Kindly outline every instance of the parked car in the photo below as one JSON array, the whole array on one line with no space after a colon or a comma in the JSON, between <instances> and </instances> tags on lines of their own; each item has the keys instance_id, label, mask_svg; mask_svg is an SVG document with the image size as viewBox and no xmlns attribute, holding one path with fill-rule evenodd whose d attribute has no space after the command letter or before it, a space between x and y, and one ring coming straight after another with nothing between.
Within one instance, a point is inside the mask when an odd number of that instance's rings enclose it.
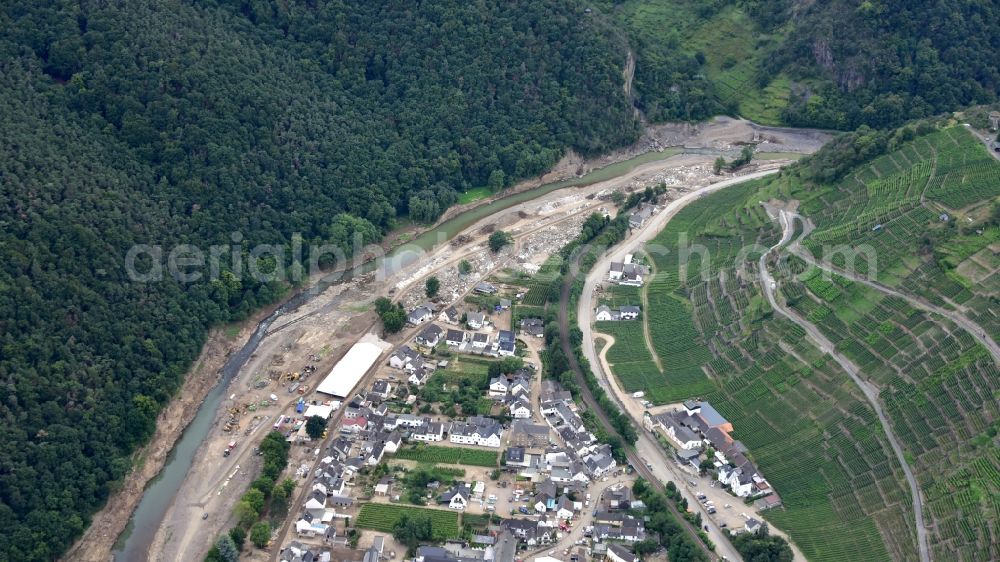
<instances>
[{"instance_id":1,"label":"parked car","mask_svg":"<svg viewBox=\"0 0 1000 562\"><path fill-rule=\"evenodd\" d=\"M519 512L526 515L529 514L529 511L526 507L522 506L520 507L519 508Z\"/></svg>"}]
</instances>

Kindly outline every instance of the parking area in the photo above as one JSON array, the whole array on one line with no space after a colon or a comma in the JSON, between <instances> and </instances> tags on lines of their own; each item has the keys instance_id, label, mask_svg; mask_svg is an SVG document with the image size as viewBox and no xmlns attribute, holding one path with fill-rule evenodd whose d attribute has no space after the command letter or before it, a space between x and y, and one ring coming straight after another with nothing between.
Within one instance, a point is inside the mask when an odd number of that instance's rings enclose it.
<instances>
[{"instance_id":1,"label":"parking area","mask_svg":"<svg viewBox=\"0 0 1000 562\"><path fill-rule=\"evenodd\" d=\"M710 517L724 528L739 530L743 529L745 521L745 516L752 516L753 512L752 506L744 504L741 498L733 496L716 481L707 476L701 476L689 475L684 483L690 494L694 495L703 508L702 517Z\"/></svg>"}]
</instances>

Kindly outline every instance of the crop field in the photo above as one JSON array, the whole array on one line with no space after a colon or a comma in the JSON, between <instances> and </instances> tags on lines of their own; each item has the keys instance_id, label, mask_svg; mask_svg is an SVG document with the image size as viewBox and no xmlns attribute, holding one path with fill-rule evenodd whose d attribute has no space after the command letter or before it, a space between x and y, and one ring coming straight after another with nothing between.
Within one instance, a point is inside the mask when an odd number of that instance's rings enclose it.
<instances>
[{"instance_id":1,"label":"crop field","mask_svg":"<svg viewBox=\"0 0 1000 562\"><path fill-rule=\"evenodd\" d=\"M435 539L439 541L460 537L458 514L452 511L429 509L410 506L405 506L371 503L364 503L356 520L357 527L369 529L386 533L392 533L395 525L404 514L413 515L419 514L428 516L431 520Z\"/></svg>"},{"instance_id":2,"label":"crop field","mask_svg":"<svg viewBox=\"0 0 1000 562\"><path fill-rule=\"evenodd\" d=\"M528 289L521 301L521 304L532 306L544 306L553 290L553 287L558 285L560 272L558 262L558 258L554 256L545 262L537 272L526 285Z\"/></svg>"},{"instance_id":3,"label":"crop field","mask_svg":"<svg viewBox=\"0 0 1000 562\"><path fill-rule=\"evenodd\" d=\"M621 285L611 285L601 298L601 304L605 304L613 308L625 305L630 305L641 306L641 288Z\"/></svg>"},{"instance_id":4,"label":"crop field","mask_svg":"<svg viewBox=\"0 0 1000 562\"><path fill-rule=\"evenodd\" d=\"M437 464L452 464L494 467L498 465L497 452L477 449L428 445L422 443L415 446L401 448L393 456L397 459Z\"/></svg>"},{"instance_id":5,"label":"crop field","mask_svg":"<svg viewBox=\"0 0 1000 562\"><path fill-rule=\"evenodd\" d=\"M1000 471L1000 463L985 445L1000 423L1000 407L995 398L1000 391L1000 373L987 352L968 334L947 320L912 309L906 301L855 284L841 298L838 307L853 312L854 321L848 323L832 316L817 323L830 339L861 368L864 374L883 388L882 397L896 433L905 447L935 521L937 534L933 543L941 556L946 552L961 552L963 559L983 559L993 557L986 546L997 539L988 530L997 520L996 506L985 498L1000 496L1000 484L995 477ZM802 312L821 298L808 289L795 306Z\"/></svg>"},{"instance_id":6,"label":"crop field","mask_svg":"<svg viewBox=\"0 0 1000 562\"><path fill-rule=\"evenodd\" d=\"M823 331L880 391L881 399L923 491L934 558L975 560L999 558L1000 463L989 444L1000 428L1000 374L991 356L970 334L947 319L911 308L908 302L855 283L824 280L814 271L807 271L781 285L788 302ZM820 226L805 242L817 257L830 245L841 245L840 255L831 256L833 262L942 307L959 308L996 340L1000 333L1000 317L988 262L970 265L971 256L982 256L1000 235L992 225L975 226L964 217L983 217L1000 194L1000 165L988 155L980 142L958 126L920 137L862 167L835 186L791 186L790 197L809 194L800 211ZM793 258L787 262L793 274L806 267Z\"/></svg>"}]
</instances>

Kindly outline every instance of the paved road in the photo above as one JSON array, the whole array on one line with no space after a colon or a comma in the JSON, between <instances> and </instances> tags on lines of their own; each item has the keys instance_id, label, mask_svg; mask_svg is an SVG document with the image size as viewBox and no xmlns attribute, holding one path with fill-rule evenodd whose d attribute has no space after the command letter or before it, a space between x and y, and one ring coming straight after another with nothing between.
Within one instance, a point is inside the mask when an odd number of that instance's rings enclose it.
<instances>
[{"instance_id":1,"label":"paved road","mask_svg":"<svg viewBox=\"0 0 1000 562\"><path fill-rule=\"evenodd\" d=\"M661 481L673 480L692 508L701 510L703 522L709 527L708 535L716 545L717 552L731 560L742 559L728 539L728 534L719 527L717 521L708 514L683 483L692 478L680 469L652 436L642 428L642 420L640 415L625 406L623 393L604 370L596 353L592 328L594 306L592 299L596 286L602 281L611 261L620 261L626 253L633 253L643 243L653 239L676 214L688 204L711 193L739 183L761 178L779 172L776 168L718 182L689 193L670 203L641 228L635 231L623 242L600 258L586 278L582 294L579 300L577 314L583 337L583 352L601 384L609 396L615 400L621 410L629 414L639 429L639 439L635 445L641 457L651 463L656 476ZM806 560L800 550L789 540L797 561ZM785 534L774 528L775 533L787 538Z\"/></svg>"},{"instance_id":2,"label":"paved road","mask_svg":"<svg viewBox=\"0 0 1000 562\"><path fill-rule=\"evenodd\" d=\"M901 447L882 408L876 388L860 378L858 368L848 358L837 352L832 342L811 323L777 301L774 294L776 284L766 265L768 257L776 253L791 240L794 222L789 214L783 210L778 210L778 218L783 230L782 238L766 253L759 258L759 277L766 296L772 308L778 313L803 328L819 349L833 358L859 387L877 415L885 435L902 468L910 489L915 520L919 553L921 562L930 562L927 532L923 517L922 499L919 486L906 460Z\"/></svg>"},{"instance_id":3,"label":"paved road","mask_svg":"<svg viewBox=\"0 0 1000 562\"><path fill-rule=\"evenodd\" d=\"M561 292L559 316L561 346L576 377L581 394L588 408L593 411L600 422L609 434L614 435L619 434L611 424L606 414L598 404L586 382L585 377L570 343L568 313L569 303L572 286L575 279L575 268L571 268L571 272L566 274ZM646 465L656 458L640 454L638 446L627 448L627 459L636 471L653 486L662 491L664 487L663 481ZM697 534L698 530L683 517L672 501L668 500L666 504L680 525L693 541L703 550L710 560L718 560L720 556L706 548ZM717 551L723 551L730 560L742 560L737 556L729 556L728 551L736 552L728 542L716 545ZM650 437L640 426L637 430L641 439Z\"/></svg>"}]
</instances>

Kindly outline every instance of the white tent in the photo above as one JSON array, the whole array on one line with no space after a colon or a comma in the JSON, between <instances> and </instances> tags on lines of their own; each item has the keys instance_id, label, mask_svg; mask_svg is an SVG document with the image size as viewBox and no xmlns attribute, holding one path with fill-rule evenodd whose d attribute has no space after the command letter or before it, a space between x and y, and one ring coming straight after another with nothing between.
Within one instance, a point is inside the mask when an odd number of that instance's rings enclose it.
<instances>
[{"instance_id":1,"label":"white tent","mask_svg":"<svg viewBox=\"0 0 1000 562\"><path fill-rule=\"evenodd\" d=\"M352 390L364 375L375 363L383 352L382 347L369 341L358 341L333 368L326 378L317 387L318 392L342 398L349 396Z\"/></svg>"}]
</instances>

